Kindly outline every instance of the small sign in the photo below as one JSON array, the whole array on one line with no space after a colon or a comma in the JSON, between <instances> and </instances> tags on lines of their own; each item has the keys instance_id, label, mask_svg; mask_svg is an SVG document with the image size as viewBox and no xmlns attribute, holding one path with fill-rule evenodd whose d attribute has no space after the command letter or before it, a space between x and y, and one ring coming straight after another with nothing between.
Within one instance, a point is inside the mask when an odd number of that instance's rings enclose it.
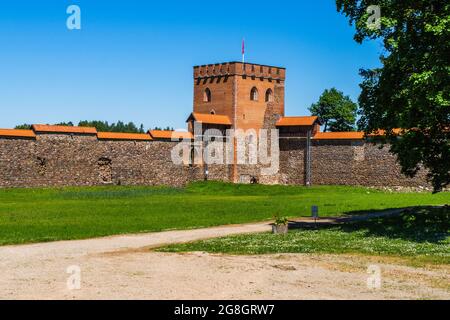
<instances>
[{"instance_id":1,"label":"small sign","mask_svg":"<svg viewBox=\"0 0 450 320\"><path fill-rule=\"evenodd\" d=\"M313 206L311 207L312 217L316 219L319 217L319 210L318 206Z\"/></svg>"}]
</instances>

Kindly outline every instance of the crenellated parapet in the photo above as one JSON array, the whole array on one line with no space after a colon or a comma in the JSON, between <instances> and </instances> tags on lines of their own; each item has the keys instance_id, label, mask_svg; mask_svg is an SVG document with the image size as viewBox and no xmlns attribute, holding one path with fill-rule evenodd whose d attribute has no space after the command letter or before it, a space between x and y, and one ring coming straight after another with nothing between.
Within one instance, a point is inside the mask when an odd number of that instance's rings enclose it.
<instances>
[{"instance_id":1,"label":"crenellated parapet","mask_svg":"<svg viewBox=\"0 0 450 320\"><path fill-rule=\"evenodd\" d=\"M285 80L286 74L286 69L282 67L278 67L258 64L237 62L226 62L228 63L223 63L204 65L194 67L194 78L195 80L229 76L237 76L250 77L281 82Z\"/></svg>"}]
</instances>

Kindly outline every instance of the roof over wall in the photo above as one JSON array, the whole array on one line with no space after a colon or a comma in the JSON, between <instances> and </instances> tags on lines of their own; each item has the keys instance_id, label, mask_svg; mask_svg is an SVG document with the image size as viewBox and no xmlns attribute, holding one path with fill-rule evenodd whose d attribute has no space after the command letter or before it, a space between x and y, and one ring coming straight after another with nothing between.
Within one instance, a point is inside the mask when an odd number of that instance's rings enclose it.
<instances>
[{"instance_id":1,"label":"roof over wall","mask_svg":"<svg viewBox=\"0 0 450 320\"><path fill-rule=\"evenodd\" d=\"M86 127L68 126L64 126L48 125L34 124L36 125L32 125L32 129L36 132L51 133L65 133L86 134L92 134L96 136L97 132L96 128L92 127Z\"/></svg>"},{"instance_id":2,"label":"roof over wall","mask_svg":"<svg viewBox=\"0 0 450 320\"><path fill-rule=\"evenodd\" d=\"M298 126L312 126L319 122L320 125L320 119L316 116L299 116L297 117L282 117L277 121L276 125L277 127Z\"/></svg>"},{"instance_id":3,"label":"roof over wall","mask_svg":"<svg viewBox=\"0 0 450 320\"><path fill-rule=\"evenodd\" d=\"M231 126L233 124L232 123L228 116L222 115L209 114L205 114L193 112L186 121L191 121L193 120L197 122L208 124L212 124L223 125Z\"/></svg>"},{"instance_id":4,"label":"roof over wall","mask_svg":"<svg viewBox=\"0 0 450 320\"><path fill-rule=\"evenodd\" d=\"M12 129L0 129L0 137L13 137L36 138L36 134L45 133L76 134L84 134L95 135L100 140L123 140L146 141L150 141L159 139L163 140L180 139L193 139L192 133L188 132L175 131L157 130L152 130L147 133L129 133L107 132L97 132L96 128L90 127L64 126L42 125L32 125L32 130Z\"/></svg>"},{"instance_id":5,"label":"roof over wall","mask_svg":"<svg viewBox=\"0 0 450 320\"><path fill-rule=\"evenodd\" d=\"M164 130L152 130L148 132L154 140L155 139L192 139L193 137L191 133L189 132L174 131Z\"/></svg>"},{"instance_id":6,"label":"roof over wall","mask_svg":"<svg viewBox=\"0 0 450 320\"><path fill-rule=\"evenodd\" d=\"M360 140L364 139L364 132L319 132L314 135L313 139L316 140Z\"/></svg>"},{"instance_id":7,"label":"roof over wall","mask_svg":"<svg viewBox=\"0 0 450 320\"><path fill-rule=\"evenodd\" d=\"M12 129L0 129L0 137L35 138L37 133L85 134L89 134L96 135L99 140L133 140L137 141L193 139L192 133L179 131L157 130L152 130L145 134L139 133L97 132L96 128L92 127L62 126L36 124L32 126L32 130ZM317 132L312 139L317 140L364 140L365 136L364 132ZM315 116L301 116L299 117L284 117L280 118L276 125L279 127L300 126L312 126L317 123L320 124L320 119ZM228 116L196 113L192 113L188 119L189 122L193 120L207 124L228 125L232 125ZM379 131L369 135L369 137L381 136L385 135L385 131L379 129ZM393 134L400 135L405 131L401 129L393 129Z\"/></svg>"},{"instance_id":8,"label":"roof over wall","mask_svg":"<svg viewBox=\"0 0 450 320\"><path fill-rule=\"evenodd\" d=\"M31 138L35 138L36 136L33 130L12 129L11 129L0 129L0 136L7 137L16 137Z\"/></svg>"},{"instance_id":9,"label":"roof over wall","mask_svg":"<svg viewBox=\"0 0 450 320\"><path fill-rule=\"evenodd\" d=\"M361 140L365 139L365 133L363 132L318 132L313 138L313 139L318 140ZM386 135L384 130L380 130L377 132L369 135L369 137L373 137ZM393 133L396 135L401 135L403 131L402 129L393 129Z\"/></svg>"},{"instance_id":10,"label":"roof over wall","mask_svg":"<svg viewBox=\"0 0 450 320\"><path fill-rule=\"evenodd\" d=\"M151 134L129 133L105 132L98 132L97 135L98 139L105 140L133 140L150 141L154 139L149 135Z\"/></svg>"}]
</instances>

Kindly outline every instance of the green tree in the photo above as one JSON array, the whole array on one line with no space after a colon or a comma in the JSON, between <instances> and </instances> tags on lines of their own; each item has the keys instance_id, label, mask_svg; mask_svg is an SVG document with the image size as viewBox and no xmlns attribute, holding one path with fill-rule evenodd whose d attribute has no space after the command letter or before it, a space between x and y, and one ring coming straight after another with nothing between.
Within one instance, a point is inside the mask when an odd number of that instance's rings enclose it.
<instances>
[{"instance_id":1,"label":"green tree","mask_svg":"<svg viewBox=\"0 0 450 320\"><path fill-rule=\"evenodd\" d=\"M97 121L99 120L90 121L84 120L86 121L80 121L78 124L78 126L83 127L94 127L100 132L111 132L111 130L110 126L107 121Z\"/></svg>"},{"instance_id":2,"label":"green tree","mask_svg":"<svg viewBox=\"0 0 450 320\"><path fill-rule=\"evenodd\" d=\"M95 127L98 131L105 132L113 132L136 133L145 133L143 123L138 127L132 122L126 123L119 121L116 123L109 124L107 121L97 121L99 120L89 121L86 120L78 122L78 126L83 127ZM27 124L22 124L24 125L19 125L14 128L16 129L31 129L31 125ZM70 122L63 122L55 124L61 126L74 126L73 122L69 121Z\"/></svg>"},{"instance_id":3,"label":"green tree","mask_svg":"<svg viewBox=\"0 0 450 320\"><path fill-rule=\"evenodd\" d=\"M381 0L376 2L381 10L379 25L373 23L373 12L367 9L374 2L370 0L337 0L337 10L347 16L356 29L355 40L360 43L367 39L380 39L385 49L380 58L382 66L378 68L360 71L363 78L361 86L362 91L359 101L361 117L358 124L368 134L385 129L386 136L383 141L391 144L391 152L397 155L404 174L413 177L423 165L428 171L428 178L432 182L435 193L450 184L450 147L449 143L450 123L450 2L446 0ZM398 138L394 132L394 128L403 128L402 136Z\"/></svg>"},{"instance_id":4,"label":"green tree","mask_svg":"<svg viewBox=\"0 0 450 320\"><path fill-rule=\"evenodd\" d=\"M15 129L21 129L30 130L32 126L29 124L21 124L23 125L19 125L15 126Z\"/></svg>"},{"instance_id":5,"label":"green tree","mask_svg":"<svg viewBox=\"0 0 450 320\"><path fill-rule=\"evenodd\" d=\"M28 124L21 124L23 125L19 125L15 126L15 129L25 129L30 130L32 127L32 125ZM60 122L62 123L57 123L53 125L62 126L73 126L75 125L71 122Z\"/></svg>"},{"instance_id":6,"label":"green tree","mask_svg":"<svg viewBox=\"0 0 450 320\"><path fill-rule=\"evenodd\" d=\"M354 131L357 112L357 104L352 101L349 96L344 96L343 92L339 91L335 88L326 89L320 97L318 103L312 104L309 110L312 115L318 116L324 123L324 131Z\"/></svg>"},{"instance_id":7,"label":"green tree","mask_svg":"<svg viewBox=\"0 0 450 320\"><path fill-rule=\"evenodd\" d=\"M144 127L142 123L138 128L133 122L126 123L119 121L116 123L109 124L107 121L100 121L94 120L96 121L80 121L78 126L85 127L95 127L98 131L105 132L112 132L135 133L144 133Z\"/></svg>"},{"instance_id":8,"label":"green tree","mask_svg":"<svg viewBox=\"0 0 450 320\"><path fill-rule=\"evenodd\" d=\"M74 126L73 122L69 121L70 122L61 122L53 125L60 126L72 126L70 127Z\"/></svg>"},{"instance_id":9,"label":"green tree","mask_svg":"<svg viewBox=\"0 0 450 320\"><path fill-rule=\"evenodd\" d=\"M159 130L170 131L174 131L173 127L167 126L165 128L159 127L155 127L154 130Z\"/></svg>"}]
</instances>

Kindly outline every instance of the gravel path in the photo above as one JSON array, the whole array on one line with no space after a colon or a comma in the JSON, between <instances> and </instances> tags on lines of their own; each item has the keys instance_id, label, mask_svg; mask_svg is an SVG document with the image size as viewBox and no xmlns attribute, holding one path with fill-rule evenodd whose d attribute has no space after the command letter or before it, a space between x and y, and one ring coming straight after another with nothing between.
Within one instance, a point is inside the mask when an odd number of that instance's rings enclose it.
<instances>
[{"instance_id":1,"label":"gravel path","mask_svg":"<svg viewBox=\"0 0 450 320\"><path fill-rule=\"evenodd\" d=\"M354 256L312 255L292 254L288 255L242 256L214 255L202 253L173 254L151 252L150 248L170 243L177 243L242 233L264 232L271 229L267 223L251 224L182 231L171 231L138 235L113 236L104 238L0 247L0 299L7 299L392 299L416 299L431 298L450 299L448 280L450 268L444 267L425 269L405 267L395 261L379 261L369 257ZM367 289L367 268L375 263L382 272L382 289ZM67 285L68 280L73 278L66 270L72 266L80 267L81 274L80 289L70 290Z\"/></svg>"}]
</instances>

